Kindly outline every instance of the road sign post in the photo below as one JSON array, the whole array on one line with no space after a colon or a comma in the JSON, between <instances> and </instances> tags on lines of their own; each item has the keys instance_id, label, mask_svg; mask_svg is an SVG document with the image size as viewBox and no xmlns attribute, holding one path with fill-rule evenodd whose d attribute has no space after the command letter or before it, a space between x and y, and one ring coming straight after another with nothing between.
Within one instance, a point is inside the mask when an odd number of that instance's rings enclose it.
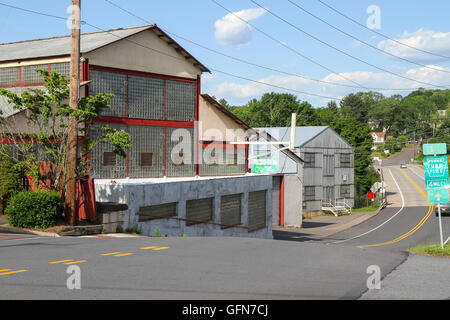
<instances>
[{"instance_id":1,"label":"road sign post","mask_svg":"<svg viewBox=\"0 0 450 320\"><path fill-rule=\"evenodd\" d=\"M424 158L425 183L428 190L428 202L430 203L437 204L439 224L440 240L442 250L444 247L442 225L441 212L440 203L449 203L449 192L450 184L448 170L448 163L446 143L440 143L436 144L423 144L423 155L432 155L434 156ZM436 156L438 155L444 155L442 156Z\"/></svg>"}]
</instances>

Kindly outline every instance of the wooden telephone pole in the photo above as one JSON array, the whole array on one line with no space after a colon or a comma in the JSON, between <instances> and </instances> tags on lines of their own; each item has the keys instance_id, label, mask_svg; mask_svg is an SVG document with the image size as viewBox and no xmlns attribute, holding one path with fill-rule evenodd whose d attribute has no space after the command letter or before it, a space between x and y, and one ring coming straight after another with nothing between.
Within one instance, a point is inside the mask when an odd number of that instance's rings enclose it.
<instances>
[{"instance_id":1,"label":"wooden telephone pole","mask_svg":"<svg viewBox=\"0 0 450 320\"><path fill-rule=\"evenodd\" d=\"M67 180L66 191L66 218L70 225L74 225L76 220L77 213L76 198L76 175L78 134L77 121L75 117L71 116L69 120L69 131L67 163L66 182ZM80 30L81 8L81 0L72 0L72 24L70 72L70 99L69 104L71 108L78 110L80 73Z\"/></svg>"}]
</instances>

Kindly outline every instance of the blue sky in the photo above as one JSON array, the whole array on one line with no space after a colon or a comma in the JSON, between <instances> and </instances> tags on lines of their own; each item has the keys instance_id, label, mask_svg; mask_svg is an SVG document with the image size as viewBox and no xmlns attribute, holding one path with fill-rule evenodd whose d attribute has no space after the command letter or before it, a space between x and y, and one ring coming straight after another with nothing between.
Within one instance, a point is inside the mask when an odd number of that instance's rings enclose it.
<instances>
[{"instance_id":1,"label":"blue sky","mask_svg":"<svg viewBox=\"0 0 450 320\"><path fill-rule=\"evenodd\" d=\"M330 82L357 86L351 80L368 88L410 88L409 90L381 91L387 96L398 93L406 95L414 88L426 86L425 83L450 87L450 61L414 50L390 41L351 22L314 0L291 0L329 23L362 40L390 53L427 66L423 67L392 57L358 42L315 19L285 0L274 1L256 0L259 4L300 28L325 42L378 67L420 82L409 81L350 58L305 35L284 22L279 20L250 0L215 0L236 14L232 15L209 0L184 1L174 0L159 1L139 0L110 0L126 9L166 30L228 55L285 72ZM270 91L295 93L301 100L307 100L316 107L323 106L332 98L340 99L348 93L367 90L308 81L297 76L288 75L243 64L212 53L174 36L174 39L204 64L210 68L281 87L297 90L293 92L214 72L203 77L202 92L224 98L232 104L241 105ZM373 5L380 9L380 32L412 46L450 57L450 25L448 21L450 2L446 0L414 1L360 0L322 0L365 25L372 13L367 13L368 8ZM69 34L65 21L35 15L0 6L0 43ZM109 29L141 25L145 23L116 8L104 0L82 1L82 19L103 29ZM23 0L0 0L0 2L59 16L69 16L67 9L72 1L50 0L35 1ZM250 22L291 49L273 41L241 21L235 15ZM325 66L327 70L302 58L292 50L308 57ZM298 91L313 93L327 97L318 97L299 93ZM98 31L90 27L83 27L82 32Z\"/></svg>"}]
</instances>

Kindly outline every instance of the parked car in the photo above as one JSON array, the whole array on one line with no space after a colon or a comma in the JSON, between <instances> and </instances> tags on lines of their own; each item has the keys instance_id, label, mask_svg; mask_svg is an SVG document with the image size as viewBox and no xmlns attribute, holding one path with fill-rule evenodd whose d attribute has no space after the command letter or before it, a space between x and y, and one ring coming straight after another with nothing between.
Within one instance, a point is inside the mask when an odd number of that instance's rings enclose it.
<instances>
[{"instance_id":1,"label":"parked car","mask_svg":"<svg viewBox=\"0 0 450 320\"><path fill-rule=\"evenodd\" d=\"M400 166L400 168L407 168L407 167L406 163L401 163Z\"/></svg>"},{"instance_id":2,"label":"parked car","mask_svg":"<svg viewBox=\"0 0 450 320\"><path fill-rule=\"evenodd\" d=\"M450 203L445 203L447 204L440 204L441 213L442 217L444 215L450 215ZM438 207L439 206L435 205L435 213L437 217L438 215Z\"/></svg>"}]
</instances>

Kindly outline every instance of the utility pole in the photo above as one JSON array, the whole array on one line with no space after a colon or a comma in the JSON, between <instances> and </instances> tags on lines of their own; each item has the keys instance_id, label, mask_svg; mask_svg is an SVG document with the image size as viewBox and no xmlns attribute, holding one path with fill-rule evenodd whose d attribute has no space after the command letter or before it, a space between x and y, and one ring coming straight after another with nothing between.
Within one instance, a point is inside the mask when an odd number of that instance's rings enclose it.
<instances>
[{"instance_id":1,"label":"utility pole","mask_svg":"<svg viewBox=\"0 0 450 320\"><path fill-rule=\"evenodd\" d=\"M77 121L74 116L70 116L69 121L67 166L66 179L67 184L66 187L66 218L70 225L74 225L77 216L76 199L76 175L78 134ZM72 19L71 42L70 76L70 99L69 104L72 109L78 109L79 94L80 64L80 31L81 9L81 0L72 0Z\"/></svg>"}]
</instances>

